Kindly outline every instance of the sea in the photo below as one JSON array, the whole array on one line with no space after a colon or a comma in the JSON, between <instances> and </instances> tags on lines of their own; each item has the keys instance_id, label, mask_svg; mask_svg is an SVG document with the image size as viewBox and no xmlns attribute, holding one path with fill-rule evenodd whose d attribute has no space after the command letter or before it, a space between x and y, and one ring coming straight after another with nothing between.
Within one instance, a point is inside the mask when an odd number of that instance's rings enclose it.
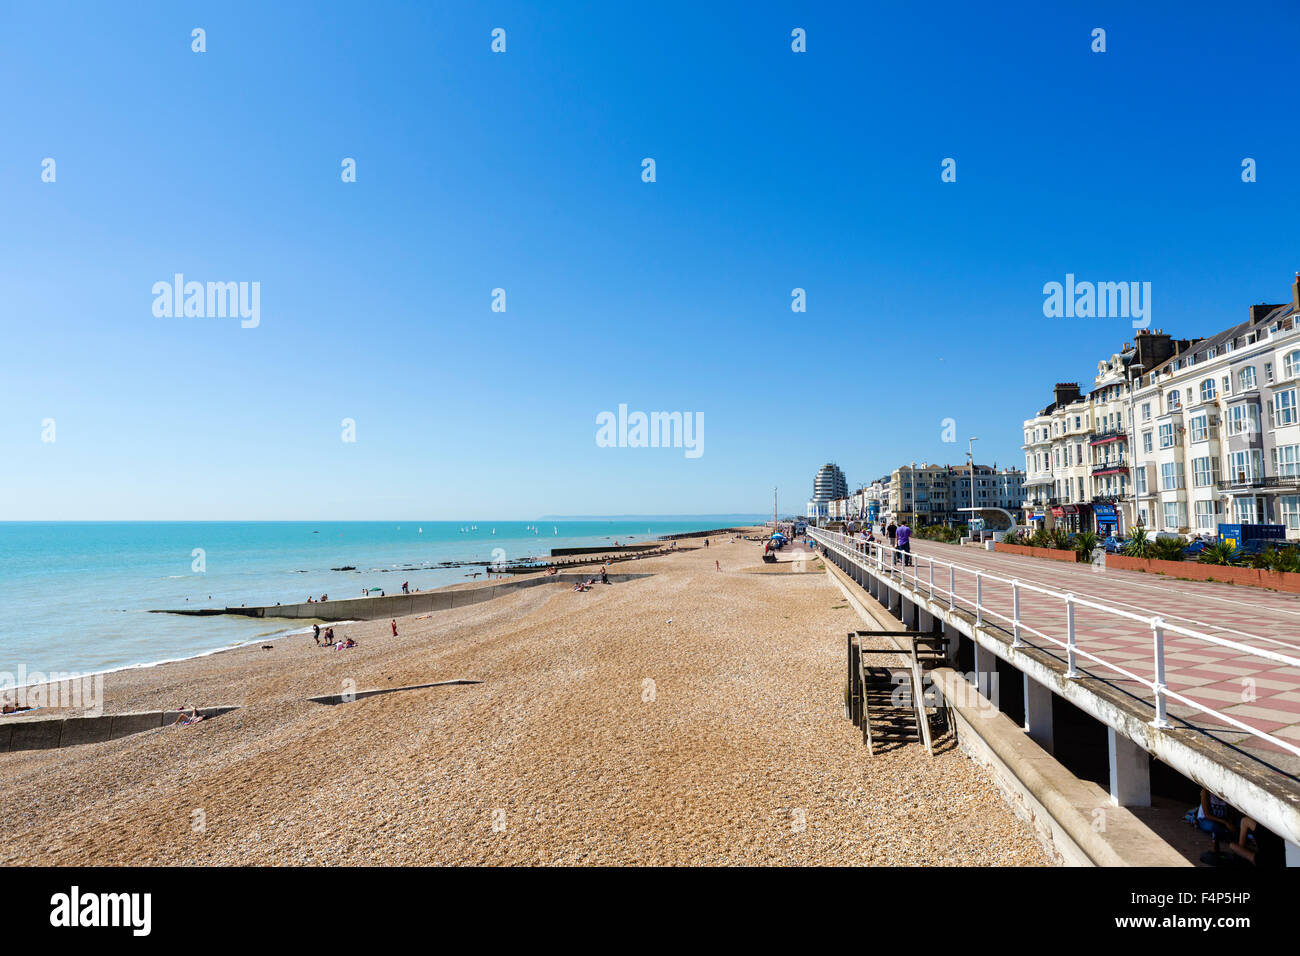
<instances>
[{"instance_id":1,"label":"sea","mask_svg":"<svg viewBox=\"0 0 1300 956\"><path fill-rule=\"evenodd\" d=\"M188 658L308 630L300 622L225 616L198 617L148 613L152 610L303 602L307 599L357 597L369 588L397 594L405 581L413 588L430 589L467 581L483 567L439 567L445 562L545 560L553 548L648 542L661 536L762 522L760 514L683 517L546 519L531 521L251 522L0 522L0 684L32 684L52 674L91 674Z\"/></svg>"}]
</instances>

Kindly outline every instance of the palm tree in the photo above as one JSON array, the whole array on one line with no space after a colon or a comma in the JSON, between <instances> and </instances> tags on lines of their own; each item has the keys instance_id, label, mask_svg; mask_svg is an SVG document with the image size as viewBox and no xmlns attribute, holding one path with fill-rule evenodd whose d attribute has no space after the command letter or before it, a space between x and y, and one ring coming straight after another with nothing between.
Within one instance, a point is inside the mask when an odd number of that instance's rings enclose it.
<instances>
[{"instance_id":1,"label":"palm tree","mask_svg":"<svg viewBox=\"0 0 1300 956\"><path fill-rule=\"evenodd\" d=\"M1175 561L1181 561L1185 558L1184 551L1185 543L1182 538L1160 538L1152 543L1151 552L1152 557L1160 560Z\"/></svg>"},{"instance_id":2,"label":"palm tree","mask_svg":"<svg viewBox=\"0 0 1300 956\"><path fill-rule=\"evenodd\" d=\"M1085 562L1091 561L1092 556L1099 544L1099 538L1095 533L1088 531L1078 533L1073 540L1074 550L1078 553L1080 561Z\"/></svg>"},{"instance_id":3,"label":"palm tree","mask_svg":"<svg viewBox=\"0 0 1300 956\"><path fill-rule=\"evenodd\" d=\"M1241 550L1235 546L1224 541L1221 541L1208 545L1202 550L1199 560L1203 563L1222 566L1231 566L1239 564L1242 554Z\"/></svg>"},{"instance_id":4,"label":"palm tree","mask_svg":"<svg viewBox=\"0 0 1300 956\"><path fill-rule=\"evenodd\" d=\"M1151 542L1144 527L1138 526L1131 531L1129 536L1122 548L1121 553L1126 556L1145 559L1150 558L1152 550Z\"/></svg>"}]
</instances>

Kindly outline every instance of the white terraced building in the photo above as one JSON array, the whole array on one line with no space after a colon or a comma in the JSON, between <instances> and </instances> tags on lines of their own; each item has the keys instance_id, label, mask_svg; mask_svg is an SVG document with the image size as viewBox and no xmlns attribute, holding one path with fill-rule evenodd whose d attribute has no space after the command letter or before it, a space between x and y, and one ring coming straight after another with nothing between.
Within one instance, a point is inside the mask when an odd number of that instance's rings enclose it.
<instances>
[{"instance_id":1,"label":"white terraced building","mask_svg":"<svg viewBox=\"0 0 1300 956\"><path fill-rule=\"evenodd\" d=\"M1300 372L1300 278L1297 273L1290 304L1250 306L1248 321L1204 340L1134 380L1140 467L1135 476L1139 512L1147 526L1162 531L1214 535L1219 522L1281 524L1289 539L1300 539L1300 406L1297 402Z\"/></svg>"},{"instance_id":2,"label":"white terraced building","mask_svg":"<svg viewBox=\"0 0 1300 956\"><path fill-rule=\"evenodd\" d=\"M1084 396L1076 383L1057 383L1053 403L1024 423L1026 467L1025 523L1125 534L1138 523L1155 532L1216 536L1219 522L1285 524L1288 538L1300 538L1300 416L1296 393L1300 382L1300 273L1288 304L1251 306L1247 321L1206 339L1175 340L1162 331L1138 331L1133 342L1099 364L1092 393Z\"/></svg>"}]
</instances>

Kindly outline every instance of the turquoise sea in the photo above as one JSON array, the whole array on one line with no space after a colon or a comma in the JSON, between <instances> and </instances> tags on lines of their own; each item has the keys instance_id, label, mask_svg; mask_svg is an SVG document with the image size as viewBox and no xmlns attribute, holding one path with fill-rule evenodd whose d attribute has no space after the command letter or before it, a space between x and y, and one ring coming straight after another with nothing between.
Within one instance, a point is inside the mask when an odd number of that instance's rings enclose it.
<instances>
[{"instance_id":1,"label":"turquoise sea","mask_svg":"<svg viewBox=\"0 0 1300 956\"><path fill-rule=\"evenodd\" d=\"M264 522L0 522L0 676L58 671L89 673L186 658L303 629L300 622L150 614L149 609L288 603L328 594L333 598L359 596L366 587L398 592L404 581L423 590L462 582L477 568L439 568L439 562L546 558L552 548L649 541L659 536L761 521L755 514L681 518L540 519L536 521Z\"/></svg>"}]
</instances>

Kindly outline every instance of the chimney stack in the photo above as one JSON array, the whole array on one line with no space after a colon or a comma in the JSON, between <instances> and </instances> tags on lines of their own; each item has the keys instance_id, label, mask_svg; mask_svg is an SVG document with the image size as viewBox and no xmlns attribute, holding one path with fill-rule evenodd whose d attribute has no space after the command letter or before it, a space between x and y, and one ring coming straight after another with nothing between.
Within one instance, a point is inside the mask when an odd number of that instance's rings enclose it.
<instances>
[{"instance_id":1,"label":"chimney stack","mask_svg":"<svg viewBox=\"0 0 1300 956\"><path fill-rule=\"evenodd\" d=\"M1079 399L1081 395L1079 384L1077 383L1057 383L1054 388L1054 392L1055 402L1058 407L1068 404Z\"/></svg>"},{"instance_id":2,"label":"chimney stack","mask_svg":"<svg viewBox=\"0 0 1300 956\"><path fill-rule=\"evenodd\" d=\"M1296 274L1295 282L1293 284L1293 293L1292 306L1294 311L1300 311L1300 270Z\"/></svg>"}]
</instances>

